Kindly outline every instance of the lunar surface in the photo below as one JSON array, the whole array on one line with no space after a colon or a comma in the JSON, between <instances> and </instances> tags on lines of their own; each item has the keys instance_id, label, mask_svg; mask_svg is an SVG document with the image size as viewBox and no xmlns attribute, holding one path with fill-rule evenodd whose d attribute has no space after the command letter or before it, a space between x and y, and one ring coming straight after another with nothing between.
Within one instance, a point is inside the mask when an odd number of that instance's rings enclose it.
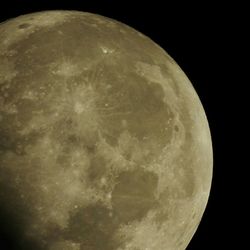
<instances>
[{"instance_id":1,"label":"lunar surface","mask_svg":"<svg viewBox=\"0 0 250 250\"><path fill-rule=\"evenodd\" d=\"M73 11L47 11L22 16L6 21L0 25L0 227L3 237L13 238L14 249L23 250L31 249L38 250L182 250L186 248L197 228L207 203L212 177L212 149L210 132L204 110L198 97L189 80L172 58L162 49L151 40L137 31L121 23L95 14Z\"/></svg>"}]
</instances>

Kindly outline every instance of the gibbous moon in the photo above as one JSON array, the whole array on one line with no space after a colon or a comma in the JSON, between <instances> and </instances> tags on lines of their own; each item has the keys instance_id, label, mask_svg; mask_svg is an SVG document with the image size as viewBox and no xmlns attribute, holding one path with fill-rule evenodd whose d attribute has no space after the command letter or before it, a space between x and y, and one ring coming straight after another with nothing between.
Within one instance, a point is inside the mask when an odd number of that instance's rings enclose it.
<instances>
[{"instance_id":1,"label":"gibbous moon","mask_svg":"<svg viewBox=\"0 0 250 250\"><path fill-rule=\"evenodd\" d=\"M20 16L0 24L0 225L1 230L8 239L13 232L16 249L57 250L182 250L186 248L197 228L207 203L211 185L213 160L211 138L208 123L201 103L189 80L176 63L167 53L151 40L137 31L121 23L95 14L73 11L48 11Z\"/></svg>"}]
</instances>

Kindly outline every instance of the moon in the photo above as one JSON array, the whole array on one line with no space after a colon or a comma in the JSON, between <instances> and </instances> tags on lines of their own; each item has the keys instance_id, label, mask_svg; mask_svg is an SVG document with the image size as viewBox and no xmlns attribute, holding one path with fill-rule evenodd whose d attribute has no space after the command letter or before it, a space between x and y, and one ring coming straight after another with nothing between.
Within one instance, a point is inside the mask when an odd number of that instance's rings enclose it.
<instances>
[{"instance_id":1,"label":"moon","mask_svg":"<svg viewBox=\"0 0 250 250\"><path fill-rule=\"evenodd\" d=\"M15 249L58 250L182 250L187 247L199 224L207 203L211 186L213 161L211 137L207 119L201 103L191 83L175 61L161 48L149 38L137 31L117 21L94 14L75 11L46 11L20 16L0 24L0 217L1 231L7 239L13 238Z\"/></svg>"}]
</instances>

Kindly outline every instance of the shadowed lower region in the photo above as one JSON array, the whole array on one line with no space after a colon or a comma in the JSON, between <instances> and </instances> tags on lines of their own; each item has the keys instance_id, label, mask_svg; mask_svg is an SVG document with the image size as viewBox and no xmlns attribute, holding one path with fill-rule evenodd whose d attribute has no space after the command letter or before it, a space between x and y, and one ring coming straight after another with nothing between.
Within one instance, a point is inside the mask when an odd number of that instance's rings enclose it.
<instances>
[{"instance_id":1,"label":"shadowed lower region","mask_svg":"<svg viewBox=\"0 0 250 250\"><path fill-rule=\"evenodd\" d=\"M33 238L29 238L25 233L24 229L28 226L29 216L28 216L31 211L28 206L21 201L19 197L18 191L9 186L3 185L0 181L0 197L1 201L0 212L0 245L2 249L11 250L31 250L35 249L40 250L44 249L44 248L39 241ZM2 172L0 173L4 176ZM8 196L5 195L8 194Z\"/></svg>"}]
</instances>

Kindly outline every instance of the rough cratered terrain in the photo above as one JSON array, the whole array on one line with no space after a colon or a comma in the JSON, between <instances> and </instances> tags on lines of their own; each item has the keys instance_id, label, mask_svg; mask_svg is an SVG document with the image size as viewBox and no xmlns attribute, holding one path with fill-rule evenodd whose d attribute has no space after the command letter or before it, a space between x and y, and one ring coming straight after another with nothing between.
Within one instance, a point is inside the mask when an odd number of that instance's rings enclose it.
<instances>
[{"instance_id":1,"label":"rough cratered terrain","mask_svg":"<svg viewBox=\"0 0 250 250\"><path fill-rule=\"evenodd\" d=\"M94 14L71 11L49 11L22 16L8 21L0 25L0 212L1 231L5 231L5 236L14 235L17 249L60 250L181 250L186 248L196 229L206 206L212 177L212 150L209 129L203 108L190 82L174 61L159 47L147 37L123 24Z\"/></svg>"}]
</instances>

